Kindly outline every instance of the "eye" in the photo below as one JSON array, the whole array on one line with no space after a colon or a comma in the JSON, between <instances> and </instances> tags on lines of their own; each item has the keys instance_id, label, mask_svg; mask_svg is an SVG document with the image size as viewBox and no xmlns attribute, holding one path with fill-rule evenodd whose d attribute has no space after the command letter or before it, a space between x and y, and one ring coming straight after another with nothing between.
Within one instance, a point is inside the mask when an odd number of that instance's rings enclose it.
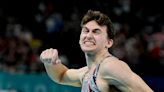
<instances>
[{"instance_id":1,"label":"eye","mask_svg":"<svg viewBox=\"0 0 164 92\"><path fill-rule=\"evenodd\" d=\"M84 28L82 28L82 32L84 33L88 33L90 31L88 29Z\"/></svg>"},{"instance_id":2,"label":"eye","mask_svg":"<svg viewBox=\"0 0 164 92\"><path fill-rule=\"evenodd\" d=\"M92 31L94 32L92 33L96 34L100 34L102 32L98 29L96 29Z\"/></svg>"}]
</instances>

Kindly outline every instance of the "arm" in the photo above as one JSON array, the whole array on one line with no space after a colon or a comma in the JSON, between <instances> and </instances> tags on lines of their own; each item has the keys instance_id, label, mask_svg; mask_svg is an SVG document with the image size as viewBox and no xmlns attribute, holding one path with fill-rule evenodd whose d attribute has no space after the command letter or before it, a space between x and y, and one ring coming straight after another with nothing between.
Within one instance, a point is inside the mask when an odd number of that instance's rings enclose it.
<instances>
[{"instance_id":1,"label":"arm","mask_svg":"<svg viewBox=\"0 0 164 92\"><path fill-rule=\"evenodd\" d=\"M43 51L40 56L42 62L43 62L47 73L50 78L57 83L67 85L77 86L81 86L79 75L78 76L79 69L75 70L77 69L69 69L64 65L61 63L59 58L58 57L58 53L56 49L48 49L44 51Z\"/></svg>"},{"instance_id":2,"label":"arm","mask_svg":"<svg viewBox=\"0 0 164 92\"><path fill-rule=\"evenodd\" d=\"M104 66L105 71L103 75L105 80L108 81L109 84L112 85L116 86L119 89L123 92L153 92L153 90L140 78L142 77L140 77L131 70L127 64L119 60L114 60L116 61L110 61L110 64L109 61L107 65L106 63Z\"/></svg>"}]
</instances>

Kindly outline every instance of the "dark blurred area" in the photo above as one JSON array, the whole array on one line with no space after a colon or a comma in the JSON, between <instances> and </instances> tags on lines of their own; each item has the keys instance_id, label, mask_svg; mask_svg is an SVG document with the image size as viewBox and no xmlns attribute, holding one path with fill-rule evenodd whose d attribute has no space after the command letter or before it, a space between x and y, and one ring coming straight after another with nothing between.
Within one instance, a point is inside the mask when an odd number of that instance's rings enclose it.
<instances>
[{"instance_id":1,"label":"dark blurred area","mask_svg":"<svg viewBox=\"0 0 164 92\"><path fill-rule=\"evenodd\" d=\"M78 68L82 67L86 64L84 55L79 46L80 24L81 19L88 9L99 10L107 14L111 19L113 21L116 32L116 34L113 47L109 51L119 58L125 62L130 66L132 70L142 77L164 77L164 17L162 1L158 0L153 1L133 0L4 0L0 2L0 72L19 73L40 73L45 72L44 66L40 61L39 56L42 51L49 48L54 48L58 49L60 57L63 61L64 64L70 68ZM150 86L155 89L154 85L158 86L151 80L145 79L148 83L151 83ZM161 85L160 83L157 84Z\"/></svg>"}]
</instances>

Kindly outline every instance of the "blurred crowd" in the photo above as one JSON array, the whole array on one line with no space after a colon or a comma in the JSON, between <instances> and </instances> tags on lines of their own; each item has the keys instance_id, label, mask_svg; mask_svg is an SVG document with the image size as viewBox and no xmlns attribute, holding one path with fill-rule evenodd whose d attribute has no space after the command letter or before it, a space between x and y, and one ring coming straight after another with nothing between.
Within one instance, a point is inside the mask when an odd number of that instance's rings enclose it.
<instances>
[{"instance_id":1,"label":"blurred crowd","mask_svg":"<svg viewBox=\"0 0 164 92\"><path fill-rule=\"evenodd\" d=\"M85 63L84 56L80 49L78 42L79 38L80 30L80 21L83 15L88 9L92 9L99 10L109 15L109 16L113 22L116 32L116 36L114 40L114 45L109 51L119 58L128 63L132 69L136 72L141 75L164 75L161 71L163 71L164 69L164 16L162 12L162 5L158 2L148 2L140 0L94 0L89 1L85 0L79 1L70 0L72 1L62 0L43 0L39 1L35 0L27 0L23 1L19 0L13 1L8 0L6 1L1 1L2 7L0 7L0 71L15 73L36 73L45 71L44 67L39 58L41 51L47 48L58 48L60 56L64 63L69 67L77 68L82 67ZM151 6L157 4L156 7L151 8ZM22 2L21 6L18 2ZM7 2L13 3L11 5ZM9 4L10 7L6 5Z\"/></svg>"},{"instance_id":2,"label":"blurred crowd","mask_svg":"<svg viewBox=\"0 0 164 92\"><path fill-rule=\"evenodd\" d=\"M3 35L0 36L0 69L1 71L5 71L13 73L16 72L18 73L31 72L40 70L40 65L38 55L38 50L42 43L41 40L33 38L32 34L28 28L20 24L15 22L15 18L11 17L8 17L7 20L7 24L4 32Z\"/></svg>"}]
</instances>

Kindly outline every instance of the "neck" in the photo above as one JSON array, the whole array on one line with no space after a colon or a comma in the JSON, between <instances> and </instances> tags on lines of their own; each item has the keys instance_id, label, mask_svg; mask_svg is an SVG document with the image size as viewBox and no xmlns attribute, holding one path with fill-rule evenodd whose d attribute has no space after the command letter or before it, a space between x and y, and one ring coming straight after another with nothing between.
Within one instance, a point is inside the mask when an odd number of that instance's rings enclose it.
<instances>
[{"instance_id":1,"label":"neck","mask_svg":"<svg viewBox=\"0 0 164 92\"><path fill-rule=\"evenodd\" d=\"M92 54L94 53L85 53L86 60L88 68L94 67L99 63L106 57L110 55L111 54L107 51L105 52L99 53L101 52L97 53Z\"/></svg>"}]
</instances>

